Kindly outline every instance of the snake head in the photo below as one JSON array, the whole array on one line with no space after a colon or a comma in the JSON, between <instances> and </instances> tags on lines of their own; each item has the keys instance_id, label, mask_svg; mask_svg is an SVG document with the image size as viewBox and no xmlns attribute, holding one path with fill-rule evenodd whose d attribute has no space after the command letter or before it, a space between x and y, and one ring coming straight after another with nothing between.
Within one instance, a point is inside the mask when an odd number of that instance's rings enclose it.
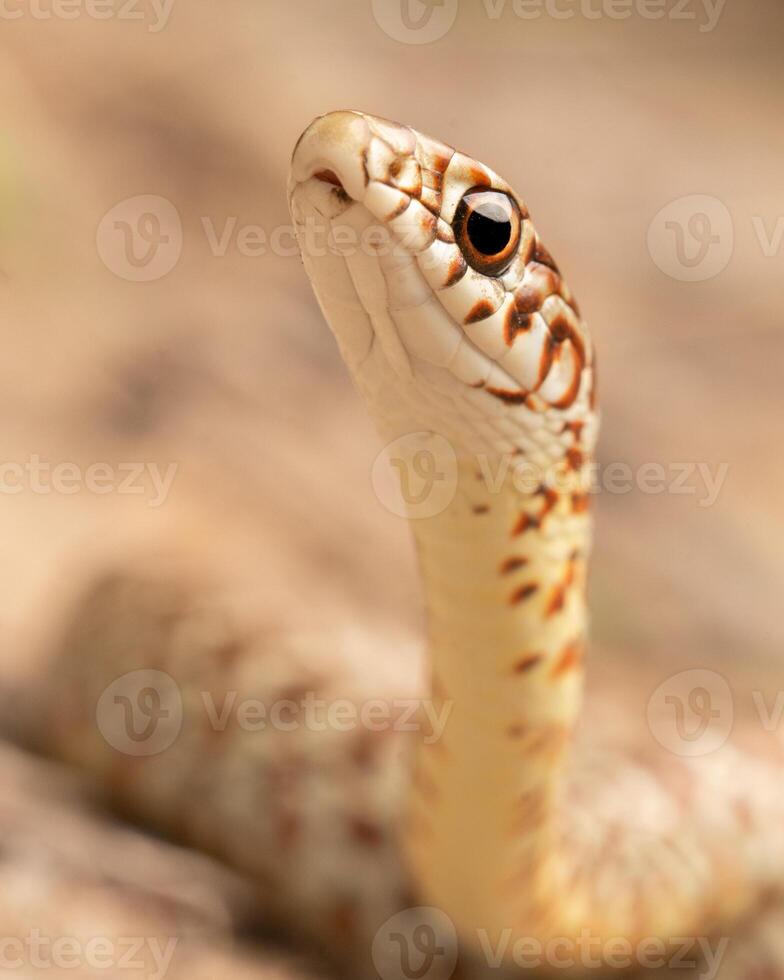
<instances>
[{"instance_id":1,"label":"snake head","mask_svg":"<svg viewBox=\"0 0 784 980\"><path fill-rule=\"evenodd\" d=\"M525 203L500 176L476 160L410 128L357 112L339 111L316 119L300 138L293 155L289 192L292 213L306 267L343 355L378 419L398 420L385 431L429 427L487 449L534 451L521 443L544 423L553 435L570 423L591 424L594 378L592 346L575 301L551 255L539 239Z\"/></svg>"}]
</instances>

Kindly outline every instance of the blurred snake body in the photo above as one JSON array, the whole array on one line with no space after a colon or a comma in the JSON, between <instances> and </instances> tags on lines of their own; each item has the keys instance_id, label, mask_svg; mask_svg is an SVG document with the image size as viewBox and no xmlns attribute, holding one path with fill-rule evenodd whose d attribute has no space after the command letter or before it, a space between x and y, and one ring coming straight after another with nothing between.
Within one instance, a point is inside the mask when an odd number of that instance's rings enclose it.
<instances>
[{"instance_id":1,"label":"blurred snake body","mask_svg":"<svg viewBox=\"0 0 784 980\"><path fill-rule=\"evenodd\" d=\"M781 870L781 847L769 804L755 801L761 774L745 767L729 777L739 758L670 759L655 779L644 766L587 768L568 780L564 777L581 698L586 621L585 572L590 536L586 478L597 434L594 350L574 298L535 229L524 201L489 167L407 127L356 112L335 112L313 122L294 151L289 193L306 270L345 361L384 439L408 466L423 452L454 491L431 508L413 502L410 515L421 567L429 625L431 697L451 709L443 737L429 745L420 740L409 792L403 841L419 898L449 914L465 944L479 948L482 935L497 943L503 936L576 939L584 929L601 940L699 935L748 911L765 881Z\"/></svg>"}]
</instances>

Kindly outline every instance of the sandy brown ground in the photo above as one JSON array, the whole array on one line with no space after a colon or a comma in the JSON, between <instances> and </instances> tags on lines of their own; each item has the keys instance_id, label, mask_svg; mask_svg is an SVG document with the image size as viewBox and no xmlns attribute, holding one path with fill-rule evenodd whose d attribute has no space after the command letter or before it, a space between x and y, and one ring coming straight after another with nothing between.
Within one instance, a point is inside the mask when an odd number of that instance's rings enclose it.
<instances>
[{"instance_id":1,"label":"sandy brown ground","mask_svg":"<svg viewBox=\"0 0 784 980\"><path fill-rule=\"evenodd\" d=\"M497 21L464 2L453 30L430 46L403 45L380 31L368 2L178 2L157 34L151 7L142 21L21 17L4 23L0 83L5 109L0 157L3 461L26 464L34 455L52 463L177 466L175 480L163 506L149 506L156 493L3 493L1 510L2 672L6 685L45 661L70 598L104 557L121 558L176 523L222 552L244 599L274 623L316 626L356 618L421 627L417 582L406 527L378 505L368 481L378 442L345 374L295 256L241 254L235 236L218 256L207 231L259 224L268 235L288 222L284 181L293 142L312 116L335 107L356 107L406 122L472 152L506 175L523 194L591 323L600 350L604 462L728 465L727 477L713 506L700 506L698 494L603 493L597 498L598 543L593 570L593 686L617 686L630 717L642 727L648 695L670 674L691 667L712 667L730 678L738 714L753 717L753 691L762 689L770 706L780 684L782 515L781 281L784 253L764 244L784 214L781 48L784 8L774 0L748 5L728 0L714 31L699 31L705 12L694 2L695 20L517 19L510 5ZM696 193L723 201L734 223L734 249L725 270L703 282L681 282L656 268L645 242L651 220L669 201ZM102 262L95 229L118 201L140 194L161 195L177 207L184 233L181 258L168 276L146 283L124 281Z\"/></svg>"}]
</instances>

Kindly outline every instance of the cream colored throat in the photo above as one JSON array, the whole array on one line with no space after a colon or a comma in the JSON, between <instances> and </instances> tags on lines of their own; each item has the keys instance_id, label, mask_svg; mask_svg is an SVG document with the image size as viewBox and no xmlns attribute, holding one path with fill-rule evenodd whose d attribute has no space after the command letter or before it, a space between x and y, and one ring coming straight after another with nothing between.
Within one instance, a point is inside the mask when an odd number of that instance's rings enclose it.
<instances>
[{"instance_id":1,"label":"cream colored throat","mask_svg":"<svg viewBox=\"0 0 784 980\"><path fill-rule=\"evenodd\" d=\"M412 785L406 848L425 901L447 910L467 943L510 930L536 936L547 930L544 919L562 885L557 858L557 796L570 735L579 710L582 685L582 656L585 628L584 570L589 542L589 526L582 495L576 490L539 488L532 493L520 493L509 476L498 489L488 485L489 471L466 459L459 466L459 491L451 505L438 516L412 522L425 584L432 663L432 690L437 710L450 712L441 739L420 747Z\"/></svg>"}]
</instances>

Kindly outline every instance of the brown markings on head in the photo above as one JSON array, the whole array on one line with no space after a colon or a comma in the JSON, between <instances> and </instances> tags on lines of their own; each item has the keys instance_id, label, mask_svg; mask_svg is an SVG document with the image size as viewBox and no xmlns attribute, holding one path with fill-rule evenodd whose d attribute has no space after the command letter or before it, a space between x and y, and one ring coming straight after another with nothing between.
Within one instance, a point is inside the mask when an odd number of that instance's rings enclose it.
<instances>
[{"instance_id":1,"label":"brown markings on head","mask_svg":"<svg viewBox=\"0 0 784 980\"><path fill-rule=\"evenodd\" d=\"M512 592L509 598L509 605L516 605L528 599L536 593L539 589L539 585L536 583L528 583L519 587Z\"/></svg>"},{"instance_id":2,"label":"brown markings on head","mask_svg":"<svg viewBox=\"0 0 784 980\"><path fill-rule=\"evenodd\" d=\"M551 335L556 342L561 343L565 340L572 338L574 331L573 325L569 321L566 315L561 311L552 317L548 324Z\"/></svg>"},{"instance_id":3,"label":"brown markings on head","mask_svg":"<svg viewBox=\"0 0 784 980\"><path fill-rule=\"evenodd\" d=\"M527 673L541 663L543 659L542 654L527 654L515 663L512 671L516 674L520 674Z\"/></svg>"},{"instance_id":4,"label":"brown markings on head","mask_svg":"<svg viewBox=\"0 0 784 980\"><path fill-rule=\"evenodd\" d=\"M514 298L514 305L517 311L522 315L529 316L538 311L544 298L538 290L529 285L522 285L515 291Z\"/></svg>"},{"instance_id":5,"label":"brown markings on head","mask_svg":"<svg viewBox=\"0 0 784 980\"><path fill-rule=\"evenodd\" d=\"M507 736L513 739L523 738L527 731L526 726L521 723L517 723L508 726L506 730Z\"/></svg>"},{"instance_id":6,"label":"brown markings on head","mask_svg":"<svg viewBox=\"0 0 784 980\"><path fill-rule=\"evenodd\" d=\"M483 515L489 512L490 508L488 505L473 505L472 512L476 515Z\"/></svg>"},{"instance_id":7,"label":"brown markings on head","mask_svg":"<svg viewBox=\"0 0 784 980\"><path fill-rule=\"evenodd\" d=\"M450 146L425 134L417 133L416 138L418 151L417 156L422 167L441 173L445 171L455 152Z\"/></svg>"},{"instance_id":8,"label":"brown markings on head","mask_svg":"<svg viewBox=\"0 0 784 980\"><path fill-rule=\"evenodd\" d=\"M504 337L508 346L512 346L517 335L530 329L531 322L531 318L529 314L520 312L512 302L509 306L505 316L504 329Z\"/></svg>"},{"instance_id":9,"label":"brown markings on head","mask_svg":"<svg viewBox=\"0 0 784 980\"><path fill-rule=\"evenodd\" d=\"M577 362L571 383L566 393L552 405L558 408L567 408L574 402L579 391L582 373L586 363L586 353L584 340L580 333L579 326L572 323L569 318L563 311L559 311L548 323L548 327L552 341L558 345L569 342L573 345Z\"/></svg>"},{"instance_id":10,"label":"brown markings on head","mask_svg":"<svg viewBox=\"0 0 784 980\"><path fill-rule=\"evenodd\" d=\"M562 398L552 403L553 407L563 409L570 407L576 399L579 392L582 375L581 369L576 370L571 384Z\"/></svg>"},{"instance_id":11,"label":"brown markings on head","mask_svg":"<svg viewBox=\"0 0 784 980\"><path fill-rule=\"evenodd\" d=\"M422 168L421 172L424 186L436 191L441 191L443 184L443 174L430 169Z\"/></svg>"},{"instance_id":12,"label":"brown markings on head","mask_svg":"<svg viewBox=\"0 0 784 980\"><path fill-rule=\"evenodd\" d=\"M467 271L468 266L459 249L456 254L450 259L447 269L447 274L442 288L446 288L455 284L460 281Z\"/></svg>"},{"instance_id":13,"label":"brown markings on head","mask_svg":"<svg viewBox=\"0 0 784 980\"><path fill-rule=\"evenodd\" d=\"M584 648L580 642L573 642L565 647L558 656L550 672L553 678L559 677L569 672L575 668L581 665L584 653Z\"/></svg>"},{"instance_id":14,"label":"brown markings on head","mask_svg":"<svg viewBox=\"0 0 784 980\"><path fill-rule=\"evenodd\" d=\"M474 187L491 187L492 185L491 179L483 169L476 167L471 167L469 171L469 179Z\"/></svg>"},{"instance_id":15,"label":"brown markings on head","mask_svg":"<svg viewBox=\"0 0 784 980\"><path fill-rule=\"evenodd\" d=\"M509 574L527 565L528 563L528 558L521 556L511 556L502 561L499 568L500 574L505 575Z\"/></svg>"},{"instance_id":16,"label":"brown markings on head","mask_svg":"<svg viewBox=\"0 0 784 980\"><path fill-rule=\"evenodd\" d=\"M589 405L592 411L596 409L597 401L597 391L598 381L597 362L595 350L592 353L592 371L591 386L589 396Z\"/></svg>"},{"instance_id":17,"label":"brown markings on head","mask_svg":"<svg viewBox=\"0 0 784 980\"><path fill-rule=\"evenodd\" d=\"M552 366L557 353L557 345L551 335L546 338L541 351L536 387L539 387L545 380Z\"/></svg>"},{"instance_id":18,"label":"brown markings on head","mask_svg":"<svg viewBox=\"0 0 784 980\"><path fill-rule=\"evenodd\" d=\"M513 391L496 387L488 386L485 390L490 394L509 404L527 404L529 393L523 390Z\"/></svg>"},{"instance_id":19,"label":"brown markings on head","mask_svg":"<svg viewBox=\"0 0 784 980\"><path fill-rule=\"evenodd\" d=\"M406 211L410 204L411 200L407 195L403 201L402 201L387 214L387 220L390 221L398 217Z\"/></svg>"},{"instance_id":20,"label":"brown markings on head","mask_svg":"<svg viewBox=\"0 0 784 980\"><path fill-rule=\"evenodd\" d=\"M530 314L539 310L547 296L558 293L560 285L560 280L557 274L550 268L535 261L527 265L522 283L516 290L514 296L516 308L522 313Z\"/></svg>"},{"instance_id":21,"label":"brown markings on head","mask_svg":"<svg viewBox=\"0 0 784 980\"><path fill-rule=\"evenodd\" d=\"M361 154L364 182L366 187L368 186L370 181L369 166L369 149L366 145L362 150Z\"/></svg>"},{"instance_id":22,"label":"brown markings on head","mask_svg":"<svg viewBox=\"0 0 784 980\"><path fill-rule=\"evenodd\" d=\"M464 320L464 325L469 325L488 318L496 312L496 308L488 299L481 299L476 302L467 315Z\"/></svg>"},{"instance_id":23,"label":"brown markings on head","mask_svg":"<svg viewBox=\"0 0 784 980\"><path fill-rule=\"evenodd\" d=\"M430 211L437 220L439 221L442 204L442 197L440 193L428 188L423 188L419 200L422 205Z\"/></svg>"},{"instance_id":24,"label":"brown markings on head","mask_svg":"<svg viewBox=\"0 0 784 980\"><path fill-rule=\"evenodd\" d=\"M422 210L418 218L418 223L422 231L426 234L435 238L437 226L437 219L430 211L426 210Z\"/></svg>"}]
</instances>

